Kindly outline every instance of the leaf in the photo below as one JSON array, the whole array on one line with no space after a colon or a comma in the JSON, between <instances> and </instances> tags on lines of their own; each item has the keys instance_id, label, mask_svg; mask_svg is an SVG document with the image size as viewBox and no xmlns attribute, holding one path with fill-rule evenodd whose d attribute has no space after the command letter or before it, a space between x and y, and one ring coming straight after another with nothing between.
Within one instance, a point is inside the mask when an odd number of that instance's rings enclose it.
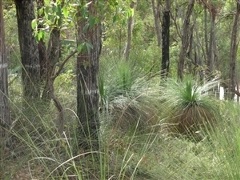
<instances>
[{"instance_id":1,"label":"leaf","mask_svg":"<svg viewBox=\"0 0 240 180\"><path fill-rule=\"evenodd\" d=\"M37 38L39 42L41 39L44 39L45 32L41 30L37 33Z\"/></svg>"},{"instance_id":2,"label":"leaf","mask_svg":"<svg viewBox=\"0 0 240 180\"><path fill-rule=\"evenodd\" d=\"M65 18L67 18L69 14L69 12L66 6L62 8L62 11Z\"/></svg>"},{"instance_id":3,"label":"leaf","mask_svg":"<svg viewBox=\"0 0 240 180\"><path fill-rule=\"evenodd\" d=\"M37 19L33 19L31 23L31 26L33 30L37 29Z\"/></svg>"},{"instance_id":4,"label":"leaf","mask_svg":"<svg viewBox=\"0 0 240 180\"><path fill-rule=\"evenodd\" d=\"M45 6L49 6L51 2L51 0L44 0L44 2Z\"/></svg>"},{"instance_id":5,"label":"leaf","mask_svg":"<svg viewBox=\"0 0 240 180\"><path fill-rule=\"evenodd\" d=\"M78 53L82 53L86 47L85 43L81 43L81 44L77 46L77 49Z\"/></svg>"},{"instance_id":6,"label":"leaf","mask_svg":"<svg viewBox=\"0 0 240 180\"><path fill-rule=\"evenodd\" d=\"M44 15L44 7L43 7L38 10L38 14L41 16L42 15Z\"/></svg>"}]
</instances>

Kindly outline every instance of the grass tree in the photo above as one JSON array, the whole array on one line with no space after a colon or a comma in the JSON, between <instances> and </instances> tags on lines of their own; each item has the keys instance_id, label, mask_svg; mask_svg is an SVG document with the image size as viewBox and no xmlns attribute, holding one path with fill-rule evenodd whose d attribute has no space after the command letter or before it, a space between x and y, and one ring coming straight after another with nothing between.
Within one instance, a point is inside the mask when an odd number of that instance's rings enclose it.
<instances>
[{"instance_id":1,"label":"grass tree","mask_svg":"<svg viewBox=\"0 0 240 180\"><path fill-rule=\"evenodd\" d=\"M195 138L199 138L204 128L213 126L217 119L218 111L215 102L211 96L210 98L210 90L217 85L217 81L210 81L203 85L199 85L191 79L186 78L183 82L177 82L173 80L169 80L164 86L164 89L162 89L162 97L164 101L164 106L167 112L171 114L166 117L171 124L169 126L171 131L182 134L189 135Z\"/></svg>"}]
</instances>

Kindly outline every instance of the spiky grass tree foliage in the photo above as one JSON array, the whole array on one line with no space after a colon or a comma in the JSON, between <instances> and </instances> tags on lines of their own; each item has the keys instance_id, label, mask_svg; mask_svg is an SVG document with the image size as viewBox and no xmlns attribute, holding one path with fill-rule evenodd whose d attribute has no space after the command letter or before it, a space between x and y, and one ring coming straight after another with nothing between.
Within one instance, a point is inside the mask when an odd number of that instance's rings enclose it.
<instances>
[{"instance_id":1,"label":"spiky grass tree foliage","mask_svg":"<svg viewBox=\"0 0 240 180\"><path fill-rule=\"evenodd\" d=\"M216 122L218 113L216 100L211 96L211 92L216 85L217 87L217 81L213 80L206 83L202 85L198 84L197 82L190 78L186 78L186 79L180 82L173 80L169 80L161 87L163 107L166 108L165 110L167 117L167 122L171 124L167 125L171 132L190 135L191 137L198 138L202 135L203 130L207 127L213 127L214 123Z\"/></svg>"},{"instance_id":2,"label":"spiky grass tree foliage","mask_svg":"<svg viewBox=\"0 0 240 180\"><path fill-rule=\"evenodd\" d=\"M119 130L124 132L133 130L137 129L142 131L150 128L157 123L157 110L158 112L156 99L157 97L157 90L159 93L159 88L155 85L158 83L152 83L153 79L149 80L143 75L144 73L140 71L129 61L120 61L118 62L108 61L108 64L103 65L106 70L103 70L100 76L100 81L99 87L103 110L107 111L108 115L112 116L110 124ZM155 86L154 88L151 86Z\"/></svg>"}]
</instances>

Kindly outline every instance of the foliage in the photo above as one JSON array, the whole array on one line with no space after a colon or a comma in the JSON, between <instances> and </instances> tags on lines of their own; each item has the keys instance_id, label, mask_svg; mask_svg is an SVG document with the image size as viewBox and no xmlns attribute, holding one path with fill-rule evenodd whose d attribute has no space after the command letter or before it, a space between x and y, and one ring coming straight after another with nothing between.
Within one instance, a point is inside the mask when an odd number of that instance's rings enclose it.
<instances>
[{"instance_id":1,"label":"foliage","mask_svg":"<svg viewBox=\"0 0 240 180\"><path fill-rule=\"evenodd\" d=\"M112 117L111 122L112 126L125 132L132 132L136 128L141 131L151 130L151 126L155 126L158 122L157 113L158 102L154 102L154 98L157 98L158 94L158 90L156 90L156 78L150 78L143 73L145 72L140 70L135 66L133 66L132 61L125 61L121 60L117 62L112 60L107 59L102 62L102 68L108 68L105 70L103 69L100 75L100 93L102 104L103 111L106 111Z\"/></svg>"},{"instance_id":2,"label":"foliage","mask_svg":"<svg viewBox=\"0 0 240 180\"><path fill-rule=\"evenodd\" d=\"M177 133L190 134L190 137L192 137L196 134L202 133L202 128L206 127L210 125L213 126L215 122L219 117L216 116L219 114L217 107L217 104L209 95L218 84L218 81L213 80L205 83L202 85L198 84L197 82L190 78L186 78L183 82L178 82L169 79L166 83L164 83L161 91L162 95L162 100L165 108L166 108L168 123L174 123L170 126L174 126L171 129L177 130Z\"/></svg>"},{"instance_id":3,"label":"foliage","mask_svg":"<svg viewBox=\"0 0 240 180\"><path fill-rule=\"evenodd\" d=\"M0 161L1 167L5 170L3 179L21 179L17 175L24 174L26 179L137 179L182 179L186 180L199 179L239 179L240 157L239 120L240 113L238 104L233 102L220 102L213 97L213 90L218 82L213 80L202 84L194 78L187 78L182 82L175 81L177 61L179 52L181 36L181 27L187 3L179 0L171 2L171 17L170 42L171 76L173 77L160 85L159 69L161 57L161 49L156 44L152 11L148 1L139 1L134 15L135 19L132 47L129 61L127 62L122 59L126 38L127 19L130 14L129 1L110 0L106 6L106 1L100 0L99 7L104 14L96 20L102 18L104 22L105 40L103 44L100 64L99 81L99 88L101 99L101 106L99 110L101 119L101 149L97 152L85 152L77 147L76 129L77 123L75 94L76 76L74 68L75 62L69 63L63 70L55 82L56 94L64 106L65 124L65 131L63 135L58 134L55 121L57 113L51 103L47 109L42 102L30 105L28 111L22 111L21 79L18 75L20 65L19 50L14 6L8 5L4 11L7 46L10 62L10 75L9 92L11 104L12 118L14 122L10 132L13 138L13 146L6 150L6 156ZM39 12L44 12L44 19L35 20L44 23L44 28L37 34L38 38L44 37L46 42L52 28L56 25L60 16L64 17L61 27L62 49L62 57L67 56L72 48L76 48L74 30L76 9L79 5L78 1L68 0L60 8L60 1L54 2L47 0L45 5ZM234 8L232 1L227 1L218 13L216 27L217 57L216 68L220 71L223 78L227 77L228 72L230 33ZM193 44L197 45L197 53L193 50L194 57L187 58L189 66L185 66L185 74L197 73L193 67L205 69L204 63L206 53L204 31L204 11L202 5L197 5L192 19L194 23L193 30ZM202 67L196 66L195 56L203 61ZM209 31L210 21L208 13L207 18L207 32ZM28 119L28 113L34 114L33 119ZM37 22L33 22L33 29L37 29ZM214 5L219 2L223 5L222 1L213 1ZM172 136L172 132L178 135Z\"/></svg>"}]
</instances>

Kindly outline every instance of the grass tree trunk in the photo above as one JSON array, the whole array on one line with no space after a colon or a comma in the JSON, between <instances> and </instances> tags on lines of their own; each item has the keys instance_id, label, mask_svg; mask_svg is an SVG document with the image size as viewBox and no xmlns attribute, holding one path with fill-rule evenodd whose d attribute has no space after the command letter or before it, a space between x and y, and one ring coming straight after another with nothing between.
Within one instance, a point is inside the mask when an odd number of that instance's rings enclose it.
<instances>
[{"instance_id":1,"label":"grass tree trunk","mask_svg":"<svg viewBox=\"0 0 240 180\"><path fill-rule=\"evenodd\" d=\"M158 46L160 47L161 45L161 40L162 36L161 35L160 20L160 4L159 0L157 0L157 4L155 0L152 0L152 6L154 18L155 28L156 33L157 37Z\"/></svg>"},{"instance_id":2,"label":"grass tree trunk","mask_svg":"<svg viewBox=\"0 0 240 180\"><path fill-rule=\"evenodd\" d=\"M162 78L166 78L168 76L169 70L170 61L169 56L169 38L170 20L170 0L166 0L166 6L163 13L162 33L162 55L161 72L161 76Z\"/></svg>"},{"instance_id":3,"label":"grass tree trunk","mask_svg":"<svg viewBox=\"0 0 240 180\"><path fill-rule=\"evenodd\" d=\"M10 114L8 98L8 74L7 69L8 65L6 57L5 45L4 26L3 13L2 0L0 0L0 131L1 145L0 143L1 150L0 152L4 152L2 151L3 149L1 148L4 148L6 140L7 136L6 137L7 134L6 129L8 129L11 123L10 120ZM2 153L1 156L2 158Z\"/></svg>"},{"instance_id":4,"label":"grass tree trunk","mask_svg":"<svg viewBox=\"0 0 240 180\"><path fill-rule=\"evenodd\" d=\"M238 24L240 12L240 3L238 0L237 5L237 10L234 19L232 30L231 38L230 55L230 66L229 77L230 81L229 85L230 93L230 98L233 99L235 94L235 86L237 85L236 80L236 66L237 48L238 47L237 44L238 30L239 22Z\"/></svg>"},{"instance_id":5,"label":"grass tree trunk","mask_svg":"<svg viewBox=\"0 0 240 180\"><path fill-rule=\"evenodd\" d=\"M134 10L136 6L136 2L132 1L131 2L130 7L132 11L132 14L131 12L129 19L128 17L128 22L127 37L127 42L125 50L125 59L128 60L129 60L129 58L131 47L132 38L132 34L134 23Z\"/></svg>"},{"instance_id":6,"label":"grass tree trunk","mask_svg":"<svg viewBox=\"0 0 240 180\"><path fill-rule=\"evenodd\" d=\"M37 44L37 43L33 35L33 30L31 24L32 20L35 18L34 11L34 7L33 0L15 0L16 10L17 14L18 32L20 47L22 66L22 76L23 92L23 96L26 100L39 98L40 96L40 89L39 85L40 81L40 75L39 54Z\"/></svg>"},{"instance_id":7,"label":"grass tree trunk","mask_svg":"<svg viewBox=\"0 0 240 180\"><path fill-rule=\"evenodd\" d=\"M190 25L190 18L193 11L195 0L189 0L189 1L186 14L183 25L182 32L182 39L181 37L182 43L179 56L178 67L178 77L181 81L183 78L183 74L185 61L187 50L189 45L189 41Z\"/></svg>"},{"instance_id":8,"label":"grass tree trunk","mask_svg":"<svg viewBox=\"0 0 240 180\"><path fill-rule=\"evenodd\" d=\"M99 106L99 97L98 80L99 62L99 58L101 50L101 27L100 23L96 18L98 17L97 6L97 0L91 1L89 0L86 9L87 14L83 14L80 10L77 15L77 44L81 50L78 55L77 60L77 114L79 118L79 143L82 148L86 149L99 150L99 138L98 140L100 126L98 110ZM82 1L83 4L86 1Z\"/></svg>"}]
</instances>

